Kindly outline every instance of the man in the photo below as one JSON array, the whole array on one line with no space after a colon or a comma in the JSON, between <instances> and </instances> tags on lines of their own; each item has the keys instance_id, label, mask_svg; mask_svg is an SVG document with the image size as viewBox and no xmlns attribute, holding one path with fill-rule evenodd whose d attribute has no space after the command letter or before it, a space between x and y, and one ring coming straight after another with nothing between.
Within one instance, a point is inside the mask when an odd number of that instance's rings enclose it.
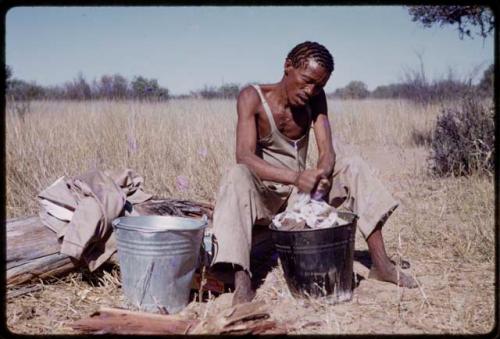
<instances>
[{"instance_id":1,"label":"man","mask_svg":"<svg viewBox=\"0 0 500 339\"><path fill-rule=\"evenodd\" d=\"M291 206L298 192L312 193L317 191L334 207L343 206L359 216L358 227L366 239L373 264L369 274L370 278L395 283L405 287L417 287L415 280L397 270L386 254L381 231L381 227L398 204L380 182L371 173L368 167L359 157L341 154L341 148L333 142L327 112L327 103L324 88L334 68L333 58L327 49L318 43L306 41L294 47L285 60L283 77L279 83L249 86L241 90L237 100L236 163L223 178L217 197L213 218L213 230L218 248L211 265L223 263L230 264L234 271L235 290L233 304L250 301L256 295L251 285L250 258L253 228L269 225L273 217L286 206ZM305 169L309 130L313 126L319 156L316 168Z\"/></svg>"}]
</instances>

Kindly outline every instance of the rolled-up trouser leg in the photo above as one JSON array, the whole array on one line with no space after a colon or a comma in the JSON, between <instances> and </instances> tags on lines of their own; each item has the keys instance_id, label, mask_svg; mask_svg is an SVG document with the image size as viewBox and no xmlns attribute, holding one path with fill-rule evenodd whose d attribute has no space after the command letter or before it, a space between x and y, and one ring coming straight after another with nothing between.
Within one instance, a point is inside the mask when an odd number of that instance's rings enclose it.
<instances>
[{"instance_id":1,"label":"rolled-up trouser leg","mask_svg":"<svg viewBox=\"0 0 500 339\"><path fill-rule=\"evenodd\" d=\"M387 189L372 172L364 160L358 156L353 156L343 155L337 158L332 176L332 188L329 195L328 200L331 205L340 208L344 208L358 215L359 218L357 224L360 231L363 235L365 239L371 234L379 222L384 220L396 209L399 204L393 197Z\"/></svg>"},{"instance_id":2,"label":"rolled-up trouser leg","mask_svg":"<svg viewBox=\"0 0 500 339\"><path fill-rule=\"evenodd\" d=\"M282 196L267 188L257 176L249 170L247 166L238 163L230 169L223 177L216 199L213 215L213 232L216 243L216 249L211 265L213 266L218 263L229 263L239 265L250 274L250 255L252 244L252 229L254 224L269 224L285 200Z\"/></svg>"}]
</instances>

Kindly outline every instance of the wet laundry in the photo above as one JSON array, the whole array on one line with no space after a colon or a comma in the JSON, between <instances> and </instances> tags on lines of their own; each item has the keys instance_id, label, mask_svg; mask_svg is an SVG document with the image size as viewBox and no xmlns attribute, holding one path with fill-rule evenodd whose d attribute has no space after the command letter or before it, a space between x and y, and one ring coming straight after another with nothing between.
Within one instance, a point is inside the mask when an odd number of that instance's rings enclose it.
<instances>
[{"instance_id":1,"label":"wet laundry","mask_svg":"<svg viewBox=\"0 0 500 339\"><path fill-rule=\"evenodd\" d=\"M273 219L273 223L276 229L290 231L309 229L318 229L348 224L348 222L339 217L336 209L324 201L312 199L310 195L305 193L299 193L295 204L290 208L281 213L277 214Z\"/></svg>"}]
</instances>

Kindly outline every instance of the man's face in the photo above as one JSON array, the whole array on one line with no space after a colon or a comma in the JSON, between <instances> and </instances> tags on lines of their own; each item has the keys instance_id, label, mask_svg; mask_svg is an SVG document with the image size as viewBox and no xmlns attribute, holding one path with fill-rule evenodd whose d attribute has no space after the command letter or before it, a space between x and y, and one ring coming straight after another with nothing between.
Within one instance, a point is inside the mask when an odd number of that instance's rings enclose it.
<instances>
[{"instance_id":1,"label":"man's face","mask_svg":"<svg viewBox=\"0 0 500 339\"><path fill-rule=\"evenodd\" d=\"M318 94L320 91L326 84L329 79L330 74L324 67L317 63L314 59L310 58L301 67L295 68L289 59L286 60L285 65L285 86L289 101L292 106L303 106L308 102L310 98Z\"/></svg>"}]
</instances>

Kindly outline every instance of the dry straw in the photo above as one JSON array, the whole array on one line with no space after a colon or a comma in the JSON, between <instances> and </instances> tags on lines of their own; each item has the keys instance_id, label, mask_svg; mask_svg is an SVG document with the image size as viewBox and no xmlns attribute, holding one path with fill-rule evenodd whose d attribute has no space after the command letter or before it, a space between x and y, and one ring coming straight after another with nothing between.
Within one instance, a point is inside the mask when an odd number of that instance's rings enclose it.
<instances>
[{"instance_id":1,"label":"dry straw","mask_svg":"<svg viewBox=\"0 0 500 339\"><path fill-rule=\"evenodd\" d=\"M351 302L334 305L316 299L296 300L291 296L279 267L271 272L257 294L257 299L262 299L272 306L272 317L285 323L291 334L320 333L380 333L484 333L490 331L494 323L494 198L492 177L444 178L429 177L426 160L430 149L426 141L431 135L442 105L417 106L404 101L390 100L329 101L330 115L334 136L347 143L371 165L375 173L402 203L385 225L383 232L388 253L412 262L408 273L419 279L419 289L404 290L392 285L367 279L368 269L356 261L355 269L361 280ZM145 190L160 196L213 202L219 180L227 167L234 163L236 108L234 100L193 100L189 99L161 103L96 101L88 102L32 102L21 117L14 103L7 102L6 121L6 209L8 218L37 213L36 194L62 175L73 176L91 168L112 169L130 167L145 177ZM120 307L124 305L117 268L107 268L91 274L84 271L73 273L64 278L44 283L30 293L7 301L7 325L14 332L42 334L73 333L66 323L88 316L101 306ZM185 311L204 317L229 305L232 297L228 294L202 302L196 297ZM313 136L307 163L311 166L318 159ZM359 233L356 238L356 253L366 253L366 243Z\"/></svg>"}]
</instances>

